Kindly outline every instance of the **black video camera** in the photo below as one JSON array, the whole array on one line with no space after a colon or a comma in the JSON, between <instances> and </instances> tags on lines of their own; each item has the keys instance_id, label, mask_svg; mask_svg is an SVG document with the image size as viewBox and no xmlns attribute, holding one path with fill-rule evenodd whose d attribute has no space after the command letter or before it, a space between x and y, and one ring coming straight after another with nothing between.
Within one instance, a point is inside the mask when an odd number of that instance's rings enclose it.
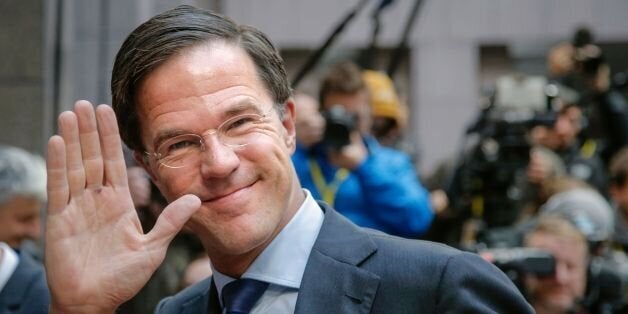
<instances>
[{"instance_id":1,"label":"black video camera","mask_svg":"<svg viewBox=\"0 0 628 314\"><path fill-rule=\"evenodd\" d=\"M337 151L350 144L350 135L357 127L357 118L353 113L349 112L341 105L334 105L322 113L326 123L322 142L328 147Z\"/></svg>"},{"instance_id":2,"label":"black video camera","mask_svg":"<svg viewBox=\"0 0 628 314\"><path fill-rule=\"evenodd\" d=\"M555 270L555 260L551 252L544 250L532 248L518 247L513 248L502 248L488 249L484 250L479 253L484 259L492 263L503 271L513 279L510 273L515 271L518 276L518 274L531 274L540 277L545 277L553 275Z\"/></svg>"}]
</instances>

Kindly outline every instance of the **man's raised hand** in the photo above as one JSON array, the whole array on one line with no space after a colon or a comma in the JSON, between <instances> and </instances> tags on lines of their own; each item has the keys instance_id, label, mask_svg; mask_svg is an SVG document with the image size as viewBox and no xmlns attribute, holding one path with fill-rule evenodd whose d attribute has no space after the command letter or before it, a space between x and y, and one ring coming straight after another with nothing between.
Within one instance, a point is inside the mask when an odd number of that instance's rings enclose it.
<instances>
[{"instance_id":1,"label":"man's raised hand","mask_svg":"<svg viewBox=\"0 0 628 314\"><path fill-rule=\"evenodd\" d=\"M96 109L87 101L78 101L73 111L63 112L59 117L60 135L52 136L48 143L47 165L48 169L48 209L46 223L46 240L45 259L48 281L52 296L51 312L72 313L111 313L119 305L137 293L163 261L168 244L189 218L201 206L198 197L191 195L183 196L171 204L163 211L151 233L144 234L130 195L121 142L114 112L109 106L101 105Z\"/></svg>"}]
</instances>

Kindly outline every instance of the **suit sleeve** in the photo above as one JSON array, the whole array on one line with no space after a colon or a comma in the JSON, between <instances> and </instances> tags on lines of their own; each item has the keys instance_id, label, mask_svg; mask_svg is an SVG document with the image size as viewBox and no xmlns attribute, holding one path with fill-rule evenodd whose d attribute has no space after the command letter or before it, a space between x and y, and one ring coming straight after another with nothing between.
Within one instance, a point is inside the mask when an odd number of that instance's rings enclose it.
<instances>
[{"instance_id":1,"label":"suit sleeve","mask_svg":"<svg viewBox=\"0 0 628 314\"><path fill-rule=\"evenodd\" d=\"M438 287L437 313L534 313L533 309L527 302L515 286L501 270L474 254L462 252L449 258L443 270Z\"/></svg>"}]
</instances>

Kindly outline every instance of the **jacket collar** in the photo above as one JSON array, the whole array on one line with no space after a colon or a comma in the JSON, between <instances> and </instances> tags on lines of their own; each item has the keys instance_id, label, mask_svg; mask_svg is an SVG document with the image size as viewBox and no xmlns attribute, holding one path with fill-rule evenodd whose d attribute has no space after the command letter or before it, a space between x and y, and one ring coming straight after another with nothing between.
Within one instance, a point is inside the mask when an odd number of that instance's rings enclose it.
<instances>
[{"instance_id":1,"label":"jacket collar","mask_svg":"<svg viewBox=\"0 0 628 314\"><path fill-rule=\"evenodd\" d=\"M381 279L377 275L358 267L378 250L376 245L367 234L325 204L319 203L325 213L325 217L322 227L307 264L304 274L296 305L295 313L301 314L308 313L316 313L333 308L335 313L369 313Z\"/></svg>"},{"instance_id":2,"label":"jacket collar","mask_svg":"<svg viewBox=\"0 0 628 314\"><path fill-rule=\"evenodd\" d=\"M333 313L369 313L380 282L380 277L358 266L371 257L376 251L377 247L367 234L358 227L351 223L326 204L319 203L325 215L322 227L311 253L305 269L298 296L295 310L296 314L319 313L333 309ZM216 286L211 279L205 279L209 281L210 289L203 294L183 305L183 314L198 313L199 309L208 308L209 314L217 314L221 313Z\"/></svg>"},{"instance_id":3,"label":"jacket collar","mask_svg":"<svg viewBox=\"0 0 628 314\"><path fill-rule=\"evenodd\" d=\"M26 294L32 285L34 280L38 280L39 275L43 277L43 268L30 256L28 252L21 252L19 258L19 262L15 270L7 282L4 288L0 294L0 300L7 308L14 309L19 309L24 304L25 300ZM0 308L1 313L2 308Z\"/></svg>"},{"instance_id":4,"label":"jacket collar","mask_svg":"<svg viewBox=\"0 0 628 314\"><path fill-rule=\"evenodd\" d=\"M199 313L199 311L203 309L207 309L207 313L212 314L220 314L221 310L216 287L211 277L204 280L200 285L205 286L209 285L209 290L206 289L203 293L196 296L188 301L182 305L181 314L194 314Z\"/></svg>"}]
</instances>

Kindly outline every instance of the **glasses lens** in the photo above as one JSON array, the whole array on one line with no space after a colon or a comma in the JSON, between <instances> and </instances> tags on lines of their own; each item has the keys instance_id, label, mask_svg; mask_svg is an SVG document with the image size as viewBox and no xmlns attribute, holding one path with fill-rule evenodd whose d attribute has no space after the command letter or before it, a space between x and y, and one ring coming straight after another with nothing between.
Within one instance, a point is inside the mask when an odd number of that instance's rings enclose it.
<instances>
[{"instance_id":1,"label":"glasses lens","mask_svg":"<svg viewBox=\"0 0 628 314\"><path fill-rule=\"evenodd\" d=\"M218 131L221 141L224 145L232 147L239 147L247 145L251 141L251 136L259 125L263 122L264 116L257 114L243 114L230 119L224 122L220 127Z\"/></svg>"},{"instance_id":2,"label":"glasses lens","mask_svg":"<svg viewBox=\"0 0 628 314\"><path fill-rule=\"evenodd\" d=\"M158 161L164 166L171 168L179 168L195 164L199 162L201 153L203 149L203 137L193 134L187 134L174 137L165 141L157 148L156 155ZM259 127L264 121L266 114L262 115L258 114L250 113L236 116L225 121L218 127L217 132L218 140L224 145L232 148L243 147L252 141L252 136ZM206 134L215 133L210 130Z\"/></svg>"},{"instance_id":3,"label":"glasses lens","mask_svg":"<svg viewBox=\"0 0 628 314\"><path fill-rule=\"evenodd\" d=\"M164 142L158 147L157 152L158 159L160 163L167 167L174 168L182 167L194 163L194 160L199 156L201 149L201 137L197 135L189 134L174 137Z\"/></svg>"}]
</instances>

